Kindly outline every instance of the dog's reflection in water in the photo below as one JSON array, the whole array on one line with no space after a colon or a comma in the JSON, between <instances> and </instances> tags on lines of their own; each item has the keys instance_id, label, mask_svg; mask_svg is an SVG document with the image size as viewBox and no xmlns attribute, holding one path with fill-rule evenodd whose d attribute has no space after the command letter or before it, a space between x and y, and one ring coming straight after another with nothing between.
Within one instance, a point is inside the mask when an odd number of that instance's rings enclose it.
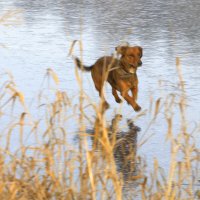
<instances>
[{"instance_id":1,"label":"dog's reflection in water","mask_svg":"<svg viewBox=\"0 0 200 200\"><path fill-rule=\"evenodd\" d=\"M140 130L140 128L139 127L134 125L134 123L130 120L128 118L127 123L128 127L128 131L124 132L123 131L119 132L116 133L116 142L115 144L113 153L114 153L115 160L119 173L120 171L123 175L125 180L130 179L137 176L137 139L138 133ZM119 116L115 116L115 117L112 121L112 128L115 128L115 122Z\"/></svg>"},{"instance_id":2,"label":"dog's reflection in water","mask_svg":"<svg viewBox=\"0 0 200 200\"><path fill-rule=\"evenodd\" d=\"M113 146L113 153L115 160L116 166L119 173L122 173L124 180L130 180L137 179L137 170L138 166L137 161L137 139L138 133L141 129L139 127L134 125L132 121L128 119L127 121L128 131L119 131L118 127L119 123L122 119L122 115L117 114L112 120L110 127L107 128L108 136L111 146ZM97 151L102 150L101 141L100 143L99 138L103 137L102 134L101 125L98 119L96 119L94 130L89 130L93 137L91 137L92 141L93 151Z\"/></svg>"}]
</instances>

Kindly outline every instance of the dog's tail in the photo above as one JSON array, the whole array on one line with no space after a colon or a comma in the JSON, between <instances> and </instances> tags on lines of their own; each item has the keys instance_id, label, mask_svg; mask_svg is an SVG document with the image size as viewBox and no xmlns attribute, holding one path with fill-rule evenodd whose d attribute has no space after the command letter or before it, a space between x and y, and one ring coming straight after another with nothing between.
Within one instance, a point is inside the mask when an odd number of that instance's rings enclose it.
<instances>
[{"instance_id":1,"label":"dog's tail","mask_svg":"<svg viewBox=\"0 0 200 200\"><path fill-rule=\"evenodd\" d=\"M84 71L91 71L93 67L93 65L91 66L87 66L83 65L80 59L76 57L74 59L76 66L80 69Z\"/></svg>"}]
</instances>

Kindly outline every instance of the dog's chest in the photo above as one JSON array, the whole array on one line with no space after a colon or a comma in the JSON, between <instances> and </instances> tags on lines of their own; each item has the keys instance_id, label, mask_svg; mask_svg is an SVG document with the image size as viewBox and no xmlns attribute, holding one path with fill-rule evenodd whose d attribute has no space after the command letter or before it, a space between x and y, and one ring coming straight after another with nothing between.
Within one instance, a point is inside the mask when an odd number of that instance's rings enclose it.
<instances>
[{"instance_id":1,"label":"dog's chest","mask_svg":"<svg viewBox=\"0 0 200 200\"><path fill-rule=\"evenodd\" d=\"M137 78L137 74L135 73L131 74L133 73L128 73L121 69L117 70L118 77L125 82L127 82L127 84L131 85L129 86L134 86L135 82L136 84Z\"/></svg>"},{"instance_id":2,"label":"dog's chest","mask_svg":"<svg viewBox=\"0 0 200 200\"><path fill-rule=\"evenodd\" d=\"M115 89L120 90L119 83L120 82L124 82L128 88L131 88L137 86L137 74L123 73L122 74L121 70L119 70L114 71L109 74L108 81Z\"/></svg>"},{"instance_id":3,"label":"dog's chest","mask_svg":"<svg viewBox=\"0 0 200 200\"><path fill-rule=\"evenodd\" d=\"M126 85L130 87L129 88L135 87L137 83L137 75L135 74L131 74L131 76L125 76L120 78L125 82L126 82Z\"/></svg>"}]
</instances>

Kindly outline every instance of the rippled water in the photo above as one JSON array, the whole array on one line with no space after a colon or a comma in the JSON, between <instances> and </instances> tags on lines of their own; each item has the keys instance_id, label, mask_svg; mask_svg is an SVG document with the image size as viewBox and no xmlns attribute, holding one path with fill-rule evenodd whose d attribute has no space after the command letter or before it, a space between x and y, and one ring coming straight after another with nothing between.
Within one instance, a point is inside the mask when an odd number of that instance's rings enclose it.
<instances>
[{"instance_id":1,"label":"rippled water","mask_svg":"<svg viewBox=\"0 0 200 200\"><path fill-rule=\"evenodd\" d=\"M163 97L172 92L176 92L176 87L178 80L176 68L176 57L180 57L182 70L188 99L187 117L189 120L189 125L193 126L195 121L199 126L200 116L199 100L200 98L200 26L200 0L193 0L189 2L185 0L173 1L175 0L163 1L157 0L153 1L135 0L134 1L128 0L123 1L115 0L91 0L79 1L57 0L29 1L21 0L17 1L13 0L2 0L0 3L0 14L3 15L6 11L15 10L20 10L19 14L23 20L21 24L7 27L0 25L0 44L6 47L0 46L0 72L7 70L11 71L19 88L25 93L27 99L31 101L35 94L38 90L44 76L46 68L51 68L57 72L60 79L62 89L67 90L69 95L77 94L78 90L75 77L74 69L74 65L68 54L70 46L73 40L81 39L83 43L83 59L86 64L92 64L99 56L112 54L116 46L124 42L128 42L132 45L138 45L142 46L144 50L143 59L143 66L138 70L139 82L139 97L138 101L144 110L149 108L149 102L151 95L155 99L159 97ZM167 166L169 162L169 147L165 140L166 124L163 120L159 120L149 132L149 135L155 133L149 142L140 148L140 154L145 156L151 167L153 157L157 157L163 167ZM97 102L98 97L89 74L84 74L84 90ZM135 117L135 112L125 102L122 106L122 114L131 118ZM114 109L121 107L115 103L109 85L106 90L109 101L111 103L110 116ZM147 126L149 118L147 116L135 122L143 131ZM78 55L80 54L78 46L75 49L74 54Z\"/></svg>"}]
</instances>

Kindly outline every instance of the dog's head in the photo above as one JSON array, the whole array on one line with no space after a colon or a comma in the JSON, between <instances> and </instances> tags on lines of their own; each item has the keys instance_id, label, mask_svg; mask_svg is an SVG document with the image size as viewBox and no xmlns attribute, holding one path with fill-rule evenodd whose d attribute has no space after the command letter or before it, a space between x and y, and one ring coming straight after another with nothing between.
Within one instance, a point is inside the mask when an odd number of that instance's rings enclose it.
<instances>
[{"instance_id":1,"label":"dog's head","mask_svg":"<svg viewBox=\"0 0 200 200\"><path fill-rule=\"evenodd\" d=\"M129 73L135 73L137 69L137 67L141 66L142 64L141 58L143 54L143 51L141 47L139 46L130 47L128 46L120 46L115 48L117 52L117 53L121 54L121 56L120 60L125 71Z\"/></svg>"}]
</instances>

